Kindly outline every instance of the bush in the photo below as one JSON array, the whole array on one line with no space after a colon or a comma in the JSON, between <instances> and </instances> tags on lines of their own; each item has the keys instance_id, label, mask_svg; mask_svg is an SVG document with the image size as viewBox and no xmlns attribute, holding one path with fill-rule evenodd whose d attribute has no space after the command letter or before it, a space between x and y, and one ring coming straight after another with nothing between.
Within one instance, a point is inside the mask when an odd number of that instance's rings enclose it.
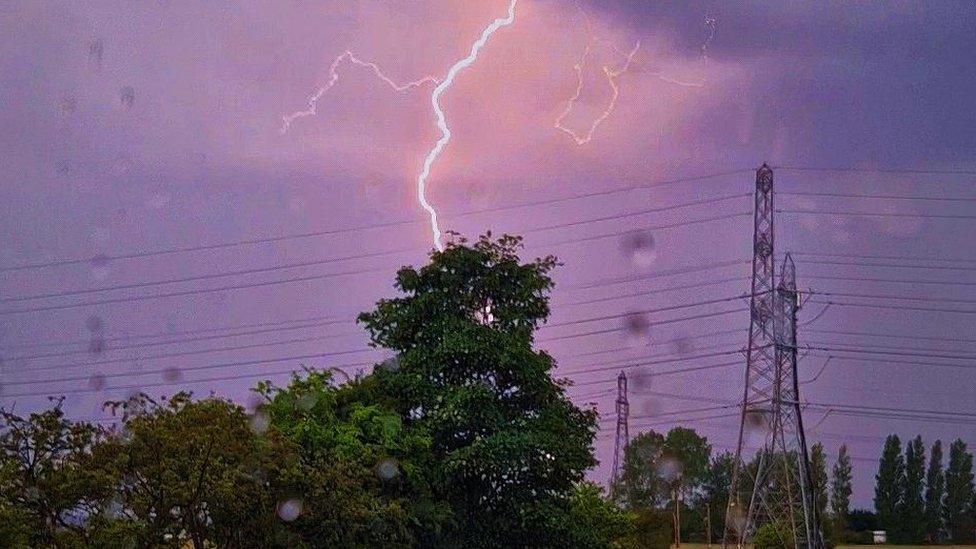
<instances>
[{"instance_id":1,"label":"bush","mask_svg":"<svg viewBox=\"0 0 976 549\"><path fill-rule=\"evenodd\" d=\"M787 537L782 530L772 523L768 523L761 526L757 531L754 540L754 549L788 549Z\"/></svg>"}]
</instances>

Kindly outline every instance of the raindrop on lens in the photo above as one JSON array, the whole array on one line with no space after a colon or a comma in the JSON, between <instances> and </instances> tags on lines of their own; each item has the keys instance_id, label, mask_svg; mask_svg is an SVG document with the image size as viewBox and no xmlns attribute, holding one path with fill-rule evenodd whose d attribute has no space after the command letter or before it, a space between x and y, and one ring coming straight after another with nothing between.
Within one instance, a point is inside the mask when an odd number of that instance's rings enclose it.
<instances>
[{"instance_id":1,"label":"raindrop on lens","mask_svg":"<svg viewBox=\"0 0 976 549\"><path fill-rule=\"evenodd\" d=\"M182 378L182 373L180 369L176 367L170 367L163 370L162 375L163 380L170 383L178 381Z\"/></svg>"},{"instance_id":2,"label":"raindrop on lens","mask_svg":"<svg viewBox=\"0 0 976 549\"><path fill-rule=\"evenodd\" d=\"M647 268L655 261L656 255L655 242L653 236L645 232L634 232L625 236L622 245L623 251L634 265L639 268Z\"/></svg>"},{"instance_id":3,"label":"raindrop on lens","mask_svg":"<svg viewBox=\"0 0 976 549\"><path fill-rule=\"evenodd\" d=\"M645 343L650 327L649 323L645 315L638 313L629 313L623 319L624 328L628 339L632 345L639 345Z\"/></svg>"},{"instance_id":4,"label":"raindrop on lens","mask_svg":"<svg viewBox=\"0 0 976 549\"><path fill-rule=\"evenodd\" d=\"M95 333L102 331L104 327L104 322L102 318L96 315L92 315L86 319L86 327L90 332Z\"/></svg>"},{"instance_id":5,"label":"raindrop on lens","mask_svg":"<svg viewBox=\"0 0 976 549\"><path fill-rule=\"evenodd\" d=\"M105 375L101 374L93 374L89 379L89 386L92 390L99 391L103 390L106 384L106 379Z\"/></svg>"},{"instance_id":6,"label":"raindrop on lens","mask_svg":"<svg viewBox=\"0 0 976 549\"><path fill-rule=\"evenodd\" d=\"M377 469L377 476L383 480L391 480L397 476L399 472L398 463L392 459L385 459L378 464Z\"/></svg>"},{"instance_id":7,"label":"raindrop on lens","mask_svg":"<svg viewBox=\"0 0 976 549\"><path fill-rule=\"evenodd\" d=\"M289 522L298 518L302 511L303 505L302 501L300 499L294 498L279 502L277 506L277 515L283 520Z\"/></svg>"},{"instance_id":8,"label":"raindrop on lens","mask_svg":"<svg viewBox=\"0 0 976 549\"><path fill-rule=\"evenodd\" d=\"M107 347L106 340L99 335L93 335L89 342L88 350L91 354L95 355L99 355L105 352Z\"/></svg>"},{"instance_id":9,"label":"raindrop on lens","mask_svg":"<svg viewBox=\"0 0 976 549\"><path fill-rule=\"evenodd\" d=\"M267 430L270 421L266 413L258 411L251 417L250 424L251 428L255 433L262 434Z\"/></svg>"},{"instance_id":10,"label":"raindrop on lens","mask_svg":"<svg viewBox=\"0 0 976 549\"><path fill-rule=\"evenodd\" d=\"M135 98L135 94L134 89L130 86L125 86L120 89L119 96L121 104L127 108L131 108L133 106Z\"/></svg>"}]
</instances>

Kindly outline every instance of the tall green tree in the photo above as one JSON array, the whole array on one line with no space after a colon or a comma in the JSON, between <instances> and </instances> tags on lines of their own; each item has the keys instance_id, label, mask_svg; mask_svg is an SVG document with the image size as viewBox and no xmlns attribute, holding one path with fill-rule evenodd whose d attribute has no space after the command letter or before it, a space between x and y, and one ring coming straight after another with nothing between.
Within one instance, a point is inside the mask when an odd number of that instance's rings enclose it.
<instances>
[{"instance_id":1,"label":"tall green tree","mask_svg":"<svg viewBox=\"0 0 976 549\"><path fill-rule=\"evenodd\" d=\"M882 452L876 477L876 481L874 502L879 526L888 531L889 535L896 539L899 531L899 520L898 511L902 495L902 488L904 484L905 466L899 436L890 434L886 439Z\"/></svg>"},{"instance_id":2,"label":"tall green tree","mask_svg":"<svg viewBox=\"0 0 976 549\"><path fill-rule=\"evenodd\" d=\"M62 409L62 401L58 400L50 409L32 413L24 417L0 408L0 547L62 547L111 546L125 541L125 527L105 517L101 511L113 500L116 478L111 469L103 468L93 457L92 450L105 436L104 431L89 423L68 421Z\"/></svg>"},{"instance_id":3,"label":"tall green tree","mask_svg":"<svg viewBox=\"0 0 976 549\"><path fill-rule=\"evenodd\" d=\"M851 461L846 444L841 446L838 451L838 455L832 471L830 499L832 514L839 531L846 531L849 527L848 522L852 493L852 468Z\"/></svg>"},{"instance_id":4,"label":"tall green tree","mask_svg":"<svg viewBox=\"0 0 976 549\"><path fill-rule=\"evenodd\" d=\"M697 434L694 430L677 427L663 435L652 430L640 434L631 441L625 451L620 481L617 492L626 507L633 509L664 506L672 501L675 489L680 491L685 501L692 501L708 477L711 449L705 438Z\"/></svg>"},{"instance_id":5,"label":"tall green tree","mask_svg":"<svg viewBox=\"0 0 976 549\"><path fill-rule=\"evenodd\" d=\"M729 493L735 461L734 454L726 451L713 457L708 473L702 485L699 507L707 506L711 523L712 537L711 541L720 540L724 532L726 513L728 507Z\"/></svg>"},{"instance_id":6,"label":"tall green tree","mask_svg":"<svg viewBox=\"0 0 976 549\"><path fill-rule=\"evenodd\" d=\"M906 444L905 451L905 470L901 492L902 496L899 505L900 524L899 533L902 542L915 544L923 542L925 531L924 511L925 507L924 493L925 483L925 449L921 437L917 436Z\"/></svg>"},{"instance_id":7,"label":"tall green tree","mask_svg":"<svg viewBox=\"0 0 976 549\"><path fill-rule=\"evenodd\" d=\"M430 541L429 545L476 546L572 545L567 532L551 525L565 523L573 488L595 462L591 451L596 429L596 412L577 408L565 395L566 382L556 382L551 376L556 364L549 354L533 349L534 332L549 316L549 292L554 285L549 272L557 265L552 256L523 263L518 256L522 239L506 235L494 241L489 235L469 246L462 238L431 254L429 264L419 269L404 267L397 273L395 285L401 297L380 300L374 310L358 317L370 334L373 345L391 350L398 357L397 368L381 368L374 374L382 399L412 428L422 429L430 435L434 467L429 476L435 497L450 504L453 519L438 539Z\"/></svg>"},{"instance_id":8,"label":"tall green tree","mask_svg":"<svg viewBox=\"0 0 976 549\"><path fill-rule=\"evenodd\" d=\"M925 507L925 530L928 541L937 542L942 538L943 526L945 487L945 476L943 470L943 457L941 440L937 440L932 444L928 470L926 476Z\"/></svg>"},{"instance_id":9,"label":"tall green tree","mask_svg":"<svg viewBox=\"0 0 976 549\"><path fill-rule=\"evenodd\" d=\"M948 465L945 474L945 485L944 516L945 526L953 542L957 544L968 543L972 540L974 487L973 466L973 455L967 451L967 445L961 439L957 439L950 445Z\"/></svg>"},{"instance_id":10,"label":"tall green tree","mask_svg":"<svg viewBox=\"0 0 976 549\"><path fill-rule=\"evenodd\" d=\"M818 442L811 446L810 451L810 461L811 475L813 483L813 500L817 507L818 516L826 522L826 518L828 499L828 477L826 467L826 456L822 443Z\"/></svg>"},{"instance_id":11,"label":"tall green tree","mask_svg":"<svg viewBox=\"0 0 976 549\"><path fill-rule=\"evenodd\" d=\"M276 436L264 437L255 432L244 409L233 402L216 398L193 400L190 394L182 392L157 402L144 393L109 405L112 409L121 412L124 425L121 435L106 440L98 449L97 457L114 467L118 474L118 499L114 513L139 524L136 546L179 547L191 543L197 549L211 545L242 548L274 546L286 532L284 524L276 515L276 507L289 493L281 481L294 461L294 446Z\"/></svg>"},{"instance_id":12,"label":"tall green tree","mask_svg":"<svg viewBox=\"0 0 976 549\"><path fill-rule=\"evenodd\" d=\"M426 536L439 531L450 517L449 506L433 499L427 473L432 467L431 439L423 429L412 428L393 410L381 404L375 393L375 379L370 375L336 387L328 371L307 371L293 377L287 386L279 387L267 382L260 383L254 391L264 398L255 417L268 423L268 431L281 434L299 447L299 466L288 470L287 485L301 496L303 512L288 523L289 529L310 547L399 547L423 543Z\"/></svg>"}]
</instances>

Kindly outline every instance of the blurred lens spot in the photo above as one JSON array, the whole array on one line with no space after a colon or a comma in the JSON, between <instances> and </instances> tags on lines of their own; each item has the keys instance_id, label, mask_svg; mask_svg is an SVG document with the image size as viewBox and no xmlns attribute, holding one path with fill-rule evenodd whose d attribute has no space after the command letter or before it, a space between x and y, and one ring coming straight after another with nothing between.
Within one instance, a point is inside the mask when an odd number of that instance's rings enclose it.
<instances>
[{"instance_id":1,"label":"blurred lens spot","mask_svg":"<svg viewBox=\"0 0 976 549\"><path fill-rule=\"evenodd\" d=\"M645 232L635 232L627 235L623 238L622 246L622 251L637 268L647 268L656 260L656 253L655 242L653 236Z\"/></svg>"},{"instance_id":2,"label":"blurred lens spot","mask_svg":"<svg viewBox=\"0 0 976 549\"><path fill-rule=\"evenodd\" d=\"M77 109L77 99L73 95L65 94L58 100L58 112L63 116L67 116L73 114Z\"/></svg>"},{"instance_id":3,"label":"blurred lens spot","mask_svg":"<svg viewBox=\"0 0 976 549\"><path fill-rule=\"evenodd\" d=\"M109 265L109 259L105 254L99 254L91 259L92 276L97 280L103 280L108 277L110 272Z\"/></svg>"},{"instance_id":4,"label":"blurred lens spot","mask_svg":"<svg viewBox=\"0 0 976 549\"><path fill-rule=\"evenodd\" d=\"M681 477L683 471L683 467L680 461L675 458L667 456L660 460L658 472L662 479L669 483L673 483Z\"/></svg>"},{"instance_id":5,"label":"blurred lens spot","mask_svg":"<svg viewBox=\"0 0 976 549\"><path fill-rule=\"evenodd\" d=\"M104 53L104 45L102 39L94 39L88 43L88 51L89 59L96 63L100 64L103 59Z\"/></svg>"},{"instance_id":6,"label":"blurred lens spot","mask_svg":"<svg viewBox=\"0 0 976 549\"><path fill-rule=\"evenodd\" d=\"M178 381L182 378L182 372L180 368L176 367L170 367L163 370L162 375L163 380L170 383Z\"/></svg>"},{"instance_id":7,"label":"blurred lens spot","mask_svg":"<svg viewBox=\"0 0 976 549\"><path fill-rule=\"evenodd\" d=\"M689 338L685 337L678 337L673 343L673 353L680 355L688 355L694 351L694 345L693 341Z\"/></svg>"},{"instance_id":8,"label":"blurred lens spot","mask_svg":"<svg viewBox=\"0 0 976 549\"><path fill-rule=\"evenodd\" d=\"M102 318L96 315L91 315L93 316L89 316L85 323L88 330L93 333L99 332L103 330L105 324Z\"/></svg>"},{"instance_id":9,"label":"blurred lens spot","mask_svg":"<svg viewBox=\"0 0 976 549\"><path fill-rule=\"evenodd\" d=\"M292 498L279 502L277 506L277 515L283 520L289 522L298 518L302 512L303 504L301 500L296 498Z\"/></svg>"},{"instance_id":10,"label":"blurred lens spot","mask_svg":"<svg viewBox=\"0 0 976 549\"><path fill-rule=\"evenodd\" d=\"M132 108L135 98L135 94L134 89L130 86L125 86L120 89L119 95L120 103L127 108Z\"/></svg>"},{"instance_id":11,"label":"blurred lens spot","mask_svg":"<svg viewBox=\"0 0 976 549\"><path fill-rule=\"evenodd\" d=\"M89 341L88 352L94 355L99 355L105 352L107 348L107 344L105 339L99 335L93 335Z\"/></svg>"},{"instance_id":12,"label":"blurred lens spot","mask_svg":"<svg viewBox=\"0 0 976 549\"><path fill-rule=\"evenodd\" d=\"M377 467L376 472L378 477L383 480L391 480L397 476L399 472L398 464L395 460L388 458L380 462Z\"/></svg>"},{"instance_id":13,"label":"blurred lens spot","mask_svg":"<svg viewBox=\"0 0 976 549\"><path fill-rule=\"evenodd\" d=\"M380 367L386 370L393 372L398 371L400 367L399 358L398 356L393 356L381 362Z\"/></svg>"},{"instance_id":14,"label":"blurred lens spot","mask_svg":"<svg viewBox=\"0 0 976 549\"><path fill-rule=\"evenodd\" d=\"M89 388L96 391L100 391L103 390L106 384L106 377L102 374L93 374L88 381Z\"/></svg>"},{"instance_id":15,"label":"blurred lens spot","mask_svg":"<svg viewBox=\"0 0 976 549\"><path fill-rule=\"evenodd\" d=\"M635 390L639 391L641 390L648 389L652 386L653 380L653 374L649 371L643 369L632 373L630 377L632 380Z\"/></svg>"},{"instance_id":16,"label":"blurred lens spot","mask_svg":"<svg viewBox=\"0 0 976 549\"><path fill-rule=\"evenodd\" d=\"M270 421L266 413L257 410L252 416L250 422L251 429L256 433L263 434L267 430Z\"/></svg>"},{"instance_id":17,"label":"blurred lens spot","mask_svg":"<svg viewBox=\"0 0 976 549\"><path fill-rule=\"evenodd\" d=\"M640 345L648 343L646 339L649 333L650 325L645 315L640 313L629 313L623 319L623 323L626 336L631 345Z\"/></svg>"}]
</instances>

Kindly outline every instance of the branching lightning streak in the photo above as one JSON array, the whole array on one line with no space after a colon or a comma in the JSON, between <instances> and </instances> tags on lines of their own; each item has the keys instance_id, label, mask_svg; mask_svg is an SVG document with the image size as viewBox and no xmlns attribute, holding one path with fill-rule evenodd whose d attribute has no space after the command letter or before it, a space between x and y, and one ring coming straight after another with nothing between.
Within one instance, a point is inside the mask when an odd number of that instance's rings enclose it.
<instances>
[{"instance_id":1,"label":"branching lightning streak","mask_svg":"<svg viewBox=\"0 0 976 549\"><path fill-rule=\"evenodd\" d=\"M431 104L434 110L441 136L425 158L422 170L417 179L418 198L421 205L429 215L434 244L438 250L443 251L444 247L441 241L441 233L438 223L436 211L426 198L426 184L433 164L453 136L447 124L446 117L439 102L441 95L450 87L458 73L472 64L477 58L479 52L495 32L501 28L513 24L515 17L515 8L518 0L511 0L506 17L496 19L487 27L483 31L480 37L471 47L469 54L454 64L443 79L434 89L431 98Z\"/></svg>"},{"instance_id":2,"label":"branching lightning streak","mask_svg":"<svg viewBox=\"0 0 976 549\"><path fill-rule=\"evenodd\" d=\"M640 46L639 40L626 57L625 61L617 70L607 66L603 66L603 70L606 76L612 91L610 102L604 111L595 119L591 123L587 132L582 135L561 123L570 114L583 89L583 70L595 40L591 38L588 42L583 54L574 66L577 76L577 85L574 95L569 99L565 108L555 122L554 127L568 134L579 145L583 145L591 141L597 128L614 110L619 93L619 87L616 80L621 75L627 71Z\"/></svg>"},{"instance_id":3,"label":"branching lightning streak","mask_svg":"<svg viewBox=\"0 0 976 549\"><path fill-rule=\"evenodd\" d=\"M310 97L306 109L282 116L282 123L281 134L286 133L293 121L297 119L315 115L318 100L336 84L339 79L338 67L344 60L348 60L352 64L370 69L377 77L396 92L403 92L428 83L439 83L438 79L429 75L417 80L399 84L383 73L382 69L375 63L364 61L356 57L352 51L348 50L336 57L330 66L329 71L329 80Z\"/></svg>"}]
</instances>

